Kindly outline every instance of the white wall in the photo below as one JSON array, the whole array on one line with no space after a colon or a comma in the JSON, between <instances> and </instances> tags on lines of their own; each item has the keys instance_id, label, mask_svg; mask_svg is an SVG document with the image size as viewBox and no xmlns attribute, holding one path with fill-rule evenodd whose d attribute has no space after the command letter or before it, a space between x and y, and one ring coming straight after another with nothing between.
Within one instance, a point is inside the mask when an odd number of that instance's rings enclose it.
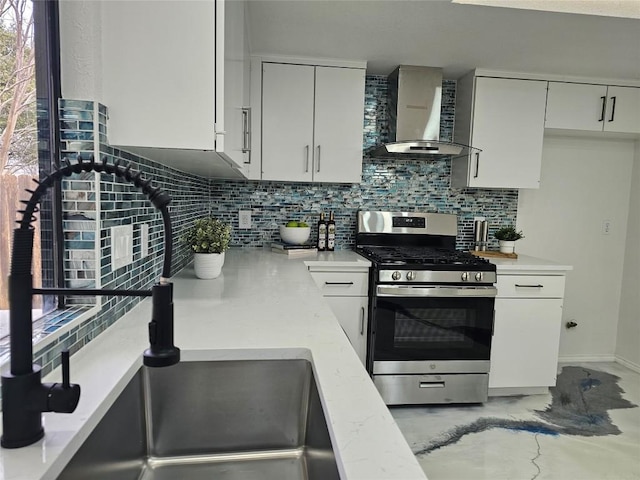
<instances>
[{"instance_id":1,"label":"white wall","mask_svg":"<svg viewBox=\"0 0 640 480\"><path fill-rule=\"evenodd\" d=\"M617 359L640 372L640 141L636 141L635 160L631 184L631 194L627 230L626 248L624 260L623 283L620 304L620 311L616 350Z\"/></svg>"},{"instance_id":2,"label":"white wall","mask_svg":"<svg viewBox=\"0 0 640 480\"><path fill-rule=\"evenodd\" d=\"M613 360L615 352L628 218L632 168L634 159L634 141L581 137L557 137L545 136L543 152L541 186L539 190L520 190L517 225L527 237L518 242L517 252L573 265L574 270L567 274L560 349L561 361L580 360ZM608 235L603 234L603 220L611 221L611 229ZM569 320L577 321L578 327L569 330L563 326Z\"/></svg>"}]
</instances>

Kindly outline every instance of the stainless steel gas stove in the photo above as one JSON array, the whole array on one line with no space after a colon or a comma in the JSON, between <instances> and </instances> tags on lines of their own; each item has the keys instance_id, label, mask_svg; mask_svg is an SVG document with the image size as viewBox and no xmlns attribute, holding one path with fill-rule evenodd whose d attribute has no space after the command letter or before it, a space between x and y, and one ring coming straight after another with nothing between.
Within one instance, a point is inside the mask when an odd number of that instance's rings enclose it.
<instances>
[{"instance_id":1,"label":"stainless steel gas stove","mask_svg":"<svg viewBox=\"0 0 640 480\"><path fill-rule=\"evenodd\" d=\"M369 289L369 328L367 368L387 405L409 404L476 403L487 401L488 379L491 339L493 331L496 272L495 266L486 260L456 249L457 217L453 215L413 212L360 211L358 215L356 251L371 261Z\"/></svg>"}]
</instances>

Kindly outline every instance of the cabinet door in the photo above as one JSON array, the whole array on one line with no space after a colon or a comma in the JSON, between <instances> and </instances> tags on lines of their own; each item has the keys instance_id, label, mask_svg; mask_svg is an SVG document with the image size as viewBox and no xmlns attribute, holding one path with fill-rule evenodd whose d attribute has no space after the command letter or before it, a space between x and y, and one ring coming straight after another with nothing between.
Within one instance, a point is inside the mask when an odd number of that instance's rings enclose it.
<instances>
[{"instance_id":1,"label":"cabinet door","mask_svg":"<svg viewBox=\"0 0 640 480\"><path fill-rule=\"evenodd\" d=\"M495 316L494 335L492 340L489 388L545 387L555 385L556 379L561 325L562 299L549 299L497 298L495 304Z\"/></svg>"},{"instance_id":2,"label":"cabinet door","mask_svg":"<svg viewBox=\"0 0 640 480\"><path fill-rule=\"evenodd\" d=\"M247 58L245 22L245 2L240 0L228 1L216 0L216 16L224 12L224 25L216 25L217 31L222 28L224 32L224 51L223 115L216 115L216 130L225 132L216 136L216 151L225 155L238 167L243 167L249 154L244 151L247 141L245 132L248 127L248 119L245 107L248 105L248 97L245 99L245 73ZM219 52L219 40L216 38L216 48Z\"/></svg>"},{"instance_id":3,"label":"cabinet door","mask_svg":"<svg viewBox=\"0 0 640 480\"><path fill-rule=\"evenodd\" d=\"M361 182L362 165L363 123L365 71L361 69L323 67L317 66L316 71L315 112L315 130L313 158L313 180L320 182Z\"/></svg>"},{"instance_id":4,"label":"cabinet door","mask_svg":"<svg viewBox=\"0 0 640 480\"><path fill-rule=\"evenodd\" d=\"M113 145L164 148L214 150L215 95L213 86L215 82L214 51L215 22L214 1L192 2L164 1L156 0L147 2L101 2L102 14L102 53L100 86L103 94L97 98L109 108L108 140Z\"/></svg>"},{"instance_id":5,"label":"cabinet door","mask_svg":"<svg viewBox=\"0 0 640 480\"><path fill-rule=\"evenodd\" d=\"M630 87L623 87L609 86L607 90L607 111L604 123L604 131L610 132L633 133L640 133L640 88Z\"/></svg>"},{"instance_id":6,"label":"cabinet door","mask_svg":"<svg viewBox=\"0 0 640 480\"><path fill-rule=\"evenodd\" d=\"M314 91L314 66L270 63L262 63L262 180L311 181L313 177L312 159L313 153Z\"/></svg>"},{"instance_id":7,"label":"cabinet door","mask_svg":"<svg viewBox=\"0 0 640 480\"><path fill-rule=\"evenodd\" d=\"M549 82L545 128L565 129L589 131L602 131L604 122L607 87L603 85L580 84L555 82Z\"/></svg>"},{"instance_id":8,"label":"cabinet door","mask_svg":"<svg viewBox=\"0 0 640 480\"><path fill-rule=\"evenodd\" d=\"M483 151L471 156L468 186L473 187L500 188L539 188L542 153L546 91L546 82L529 80L489 78L479 77L476 81L471 145Z\"/></svg>"},{"instance_id":9,"label":"cabinet door","mask_svg":"<svg viewBox=\"0 0 640 480\"><path fill-rule=\"evenodd\" d=\"M368 297L325 297L325 299L332 309L349 340L363 364L365 364L366 360L367 337Z\"/></svg>"}]
</instances>

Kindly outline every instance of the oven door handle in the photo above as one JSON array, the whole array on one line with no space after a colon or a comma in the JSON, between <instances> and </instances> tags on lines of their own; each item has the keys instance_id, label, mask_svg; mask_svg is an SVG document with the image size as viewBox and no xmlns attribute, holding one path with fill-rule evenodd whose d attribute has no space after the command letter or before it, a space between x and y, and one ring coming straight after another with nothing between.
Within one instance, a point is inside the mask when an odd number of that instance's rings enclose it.
<instances>
[{"instance_id":1,"label":"oven door handle","mask_svg":"<svg viewBox=\"0 0 640 480\"><path fill-rule=\"evenodd\" d=\"M490 286L460 287L419 287L397 286L381 286L379 285L376 290L376 295L382 297L390 297L394 296L399 297L495 297L497 294L497 288Z\"/></svg>"}]
</instances>

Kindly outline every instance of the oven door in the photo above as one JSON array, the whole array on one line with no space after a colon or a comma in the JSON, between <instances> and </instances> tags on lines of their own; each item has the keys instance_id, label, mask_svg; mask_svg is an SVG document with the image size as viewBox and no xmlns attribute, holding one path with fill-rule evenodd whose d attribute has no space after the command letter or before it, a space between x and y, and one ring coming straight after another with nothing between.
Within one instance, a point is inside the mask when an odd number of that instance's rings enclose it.
<instances>
[{"instance_id":1,"label":"oven door","mask_svg":"<svg viewBox=\"0 0 640 480\"><path fill-rule=\"evenodd\" d=\"M494 301L497 290L492 286L427 286L417 287L411 286L377 285L372 320L370 365L372 373L419 373L411 371L411 365L415 365L424 373L425 361L429 362L430 368L444 371L441 366L482 362L488 368L494 319Z\"/></svg>"}]
</instances>

